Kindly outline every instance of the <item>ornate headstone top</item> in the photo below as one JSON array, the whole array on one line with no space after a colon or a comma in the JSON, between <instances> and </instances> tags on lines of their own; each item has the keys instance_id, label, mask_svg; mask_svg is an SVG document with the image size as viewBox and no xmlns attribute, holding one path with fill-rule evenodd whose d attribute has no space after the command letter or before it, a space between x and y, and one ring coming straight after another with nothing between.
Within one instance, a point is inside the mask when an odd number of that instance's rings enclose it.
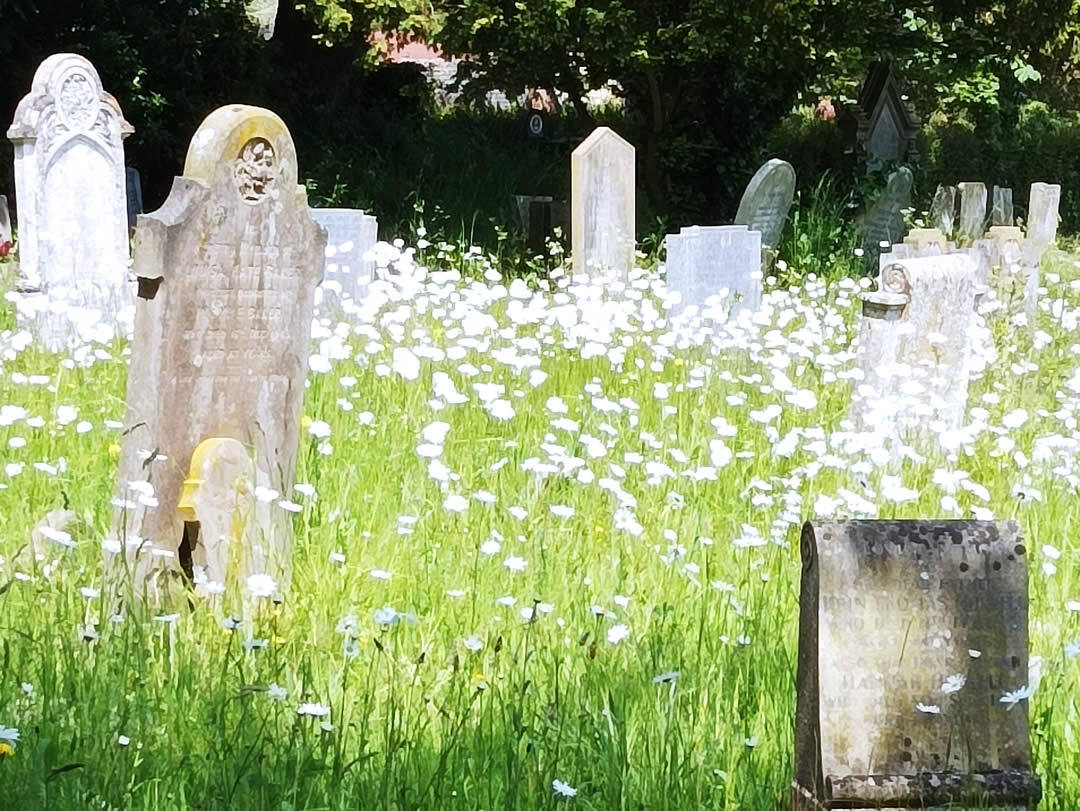
<instances>
[{"instance_id":1,"label":"ornate headstone top","mask_svg":"<svg viewBox=\"0 0 1080 811\"><path fill-rule=\"evenodd\" d=\"M110 141L129 136L134 130L124 118L116 99L104 90L98 73L90 61L77 54L64 53L53 55L44 60L35 73L31 91L17 106L13 122L6 133L11 141L40 140L47 150L73 134L86 134Z\"/></svg>"},{"instance_id":2,"label":"ornate headstone top","mask_svg":"<svg viewBox=\"0 0 1080 811\"><path fill-rule=\"evenodd\" d=\"M888 61L872 65L859 95L856 109L857 129L856 136L859 147L870 160L879 162L892 161L916 163L919 157L916 140L922 123L901 92L899 84Z\"/></svg>"},{"instance_id":3,"label":"ornate headstone top","mask_svg":"<svg viewBox=\"0 0 1080 811\"><path fill-rule=\"evenodd\" d=\"M869 807L936 807L940 805L1025 805L1041 796L1039 778L1032 772L1025 699L1028 682L1026 546L1014 521L862 521L804 524L801 540L803 569L800 600L794 808Z\"/></svg>"},{"instance_id":4,"label":"ornate headstone top","mask_svg":"<svg viewBox=\"0 0 1080 811\"><path fill-rule=\"evenodd\" d=\"M750 181L741 200L735 220L735 225L746 225L750 230L760 232L762 244L774 249L779 241L794 197L796 177L793 167L785 161L778 159L771 159L759 168Z\"/></svg>"}]
</instances>

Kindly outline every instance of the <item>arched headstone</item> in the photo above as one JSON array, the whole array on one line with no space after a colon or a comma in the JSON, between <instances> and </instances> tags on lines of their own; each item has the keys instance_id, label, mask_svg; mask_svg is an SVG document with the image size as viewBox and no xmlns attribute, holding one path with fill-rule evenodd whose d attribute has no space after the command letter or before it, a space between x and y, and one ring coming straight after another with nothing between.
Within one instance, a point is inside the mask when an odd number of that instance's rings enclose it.
<instances>
[{"instance_id":1,"label":"arched headstone","mask_svg":"<svg viewBox=\"0 0 1080 811\"><path fill-rule=\"evenodd\" d=\"M778 159L771 159L759 168L747 186L739 206L735 221L735 225L745 225L752 231L758 231L761 235L762 246L774 249L779 242L794 197L796 177L793 167L785 161Z\"/></svg>"}]
</instances>

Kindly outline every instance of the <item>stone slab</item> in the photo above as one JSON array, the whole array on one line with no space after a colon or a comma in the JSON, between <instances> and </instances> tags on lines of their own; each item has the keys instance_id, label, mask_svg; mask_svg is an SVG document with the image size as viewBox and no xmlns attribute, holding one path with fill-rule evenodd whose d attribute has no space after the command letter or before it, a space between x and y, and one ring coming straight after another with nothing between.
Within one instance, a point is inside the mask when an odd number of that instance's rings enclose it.
<instances>
[{"instance_id":1,"label":"stone slab","mask_svg":"<svg viewBox=\"0 0 1080 811\"><path fill-rule=\"evenodd\" d=\"M985 231L987 222L987 191L984 183L978 182L963 182L958 184L958 189L961 197L960 206L960 217L958 227L958 240L962 240L967 244L982 237Z\"/></svg>"},{"instance_id":2,"label":"stone slab","mask_svg":"<svg viewBox=\"0 0 1080 811\"><path fill-rule=\"evenodd\" d=\"M626 278L635 265L636 231L635 151L633 146L608 127L598 127L573 151L571 160L572 212L572 261L575 274L607 274Z\"/></svg>"},{"instance_id":3,"label":"stone slab","mask_svg":"<svg viewBox=\"0 0 1080 811\"><path fill-rule=\"evenodd\" d=\"M794 198L796 177L793 167L784 160L771 159L759 168L744 191L735 220L735 224L746 226L751 230L761 233L761 240L764 247L775 249L779 242Z\"/></svg>"},{"instance_id":4,"label":"stone slab","mask_svg":"<svg viewBox=\"0 0 1080 811\"><path fill-rule=\"evenodd\" d=\"M359 301L364 297L370 284L374 280L375 262L370 253L378 240L378 223L376 217L357 209L311 209L311 217L327 231L326 261L323 281L321 285L323 305L327 307L338 306L346 300Z\"/></svg>"},{"instance_id":5,"label":"stone slab","mask_svg":"<svg viewBox=\"0 0 1080 811\"><path fill-rule=\"evenodd\" d=\"M930 210L930 226L939 230L948 238L952 237L956 221L956 203L957 189L953 186L944 186L938 185Z\"/></svg>"},{"instance_id":6,"label":"stone slab","mask_svg":"<svg viewBox=\"0 0 1080 811\"><path fill-rule=\"evenodd\" d=\"M889 177L885 188L863 218L862 227L862 245L865 260L872 267L876 265L879 254L885 247L901 240L904 234L904 226L903 211L910 207L913 178L911 171L905 167L901 167Z\"/></svg>"},{"instance_id":7,"label":"stone slab","mask_svg":"<svg viewBox=\"0 0 1080 811\"><path fill-rule=\"evenodd\" d=\"M667 237L666 277L668 290L680 294L681 300L669 310L669 316L676 317L692 305L700 315L707 309L710 297L721 297L727 314L743 309L755 310L760 306L762 292L761 273L762 235L744 226L692 226Z\"/></svg>"},{"instance_id":8,"label":"stone slab","mask_svg":"<svg viewBox=\"0 0 1080 811\"><path fill-rule=\"evenodd\" d=\"M994 186L992 191L991 214L990 222L992 226L1012 226L1014 221L1013 193L1011 188Z\"/></svg>"},{"instance_id":9,"label":"stone slab","mask_svg":"<svg viewBox=\"0 0 1080 811\"><path fill-rule=\"evenodd\" d=\"M128 225L129 229L134 228L136 224L138 215L144 212L141 178L139 171L133 167L126 167L126 198Z\"/></svg>"},{"instance_id":10,"label":"stone slab","mask_svg":"<svg viewBox=\"0 0 1080 811\"><path fill-rule=\"evenodd\" d=\"M12 231L8 201L6 195L0 195L0 245L12 243Z\"/></svg>"}]
</instances>

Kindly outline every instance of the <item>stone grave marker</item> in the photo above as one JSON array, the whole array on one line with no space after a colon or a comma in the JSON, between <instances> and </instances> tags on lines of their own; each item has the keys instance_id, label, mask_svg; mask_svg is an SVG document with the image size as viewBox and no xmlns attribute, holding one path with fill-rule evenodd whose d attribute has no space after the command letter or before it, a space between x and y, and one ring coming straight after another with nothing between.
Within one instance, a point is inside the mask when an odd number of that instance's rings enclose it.
<instances>
[{"instance_id":1,"label":"stone grave marker","mask_svg":"<svg viewBox=\"0 0 1080 811\"><path fill-rule=\"evenodd\" d=\"M129 229L134 228L139 214L143 213L143 201L140 171L132 167L126 167L126 194L128 225Z\"/></svg>"},{"instance_id":2,"label":"stone grave marker","mask_svg":"<svg viewBox=\"0 0 1080 811\"><path fill-rule=\"evenodd\" d=\"M681 300L669 310L669 316L674 317L693 305L701 315L706 309L709 296L719 296L726 290L725 304L729 314L741 308L756 310L761 302L762 234L743 226L683 227L679 233L667 236L666 278L668 290L680 293Z\"/></svg>"},{"instance_id":3,"label":"stone grave marker","mask_svg":"<svg viewBox=\"0 0 1080 811\"><path fill-rule=\"evenodd\" d=\"M625 278L635 265L635 148L608 127L598 127L573 151L571 160L572 210L572 260L575 273L601 274L608 273Z\"/></svg>"},{"instance_id":4,"label":"stone grave marker","mask_svg":"<svg viewBox=\"0 0 1080 811\"><path fill-rule=\"evenodd\" d=\"M195 450L211 439L242 442L253 463L257 515L241 549L229 550L230 579L254 572L269 572L284 587L291 569L291 514L277 503L291 497L300 418L307 370L315 292L323 274L326 234L311 217L304 186L299 184L295 147L286 126L272 111L235 104L210 113L193 136L184 167L162 208L139 217L135 235L134 268L138 283L137 313L128 380L126 426L118 479L119 495L132 503L117 510L118 537L126 539L138 575L147 579L163 563L211 561L215 539L201 540L188 512L179 508L182 486L190 477ZM151 508L131 497L152 487L156 504ZM211 454L228 469L240 469L231 453Z\"/></svg>"},{"instance_id":5,"label":"stone grave marker","mask_svg":"<svg viewBox=\"0 0 1080 811\"><path fill-rule=\"evenodd\" d=\"M1026 225L1026 249L1025 260L1029 265L1037 267L1045 251L1055 241L1058 225L1058 215L1061 191L1060 185L1038 182L1031 185L1028 213Z\"/></svg>"},{"instance_id":6,"label":"stone grave marker","mask_svg":"<svg viewBox=\"0 0 1080 811\"><path fill-rule=\"evenodd\" d=\"M123 139L133 132L115 99L103 89L97 71L86 58L73 54L56 54L45 59L35 72L30 93L20 101L7 135L14 145L16 195L19 213L21 290L29 296L16 302L20 316L34 322L36 335L49 348L65 344L72 328L89 320L113 325L123 309L130 307L131 294L127 276L129 260Z\"/></svg>"},{"instance_id":7,"label":"stone grave marker","mask_svg":"<svg viewBox=\"0 0 1080 811\"><path fill-rule=\"evenodd\" d=\"M794 772L790 804L797 811L843 808L1035 808L1041 797L1041 779L1032 771L1026 696L1028 681L1028 601L1025 545L1015 521L864 520L832 523L808 522L803 526Z\"/></svg>"},{"instance_id":8,"label":"stone grave marker","mask_svg":"<svg viewBox=\"0 0 1080 811\"><path fill-rule=\"evenodd\" d=\"M323 281L321 285L323 306L337 306L346 300L361 301L374 277L375 263L373 258L364 259L378 241L378 225L376 217L356 209L316 209L311 209L311 217L327 231L326 261Z\"/></svg>"},{"instance_id":9,"label":"stone grave marker","mask_svg":"<svg viewBox=\"0 0 1080 811\"><path fill-rule=\"evenodd\" d=\"M775 249L779 242L794 198L796 176L793 167L784 160L772 159L759 168L744 191L735 220L735 225L742 225L760 233L763 247Z\"/></svg>"},{"instance_id":10,"label":"stone grave marker","mask_svg":"<svg viewBox=\"0 0 1080 811\"><path fill-rule=\"evenodd\" d=\"M942 232L946 238L951 238L955 224L956 212L956 199L957 189L953 186L944 186L938 185L930 210L930 227L935 228Z\"/></svg>"},{"instance_id":11,"label":"stone grave marker","mask_svg":"<svg viewBox=\"0 0 1080 811\"><path fill-rule=\"evenodd\" d=\"M864 215L862 225L862 245L865 261L872 267L877 264L879 254L884 247L900 240L904 234L903 211L910 206L913 178L911 171L904 166L890 175L885 189L871 208Z\"/></svg>"},{"instance_id":12,"label":"stone grave marker","mask_svg":"<svg viewBox=\"0 0 1080 811\"><path fill-rule=\"evenodd\" d=\"M974 304L981 287L973 261L964 253L896 260L881 270L877 291L864 294L856 362L863 375L851 403L857 427L903 431L924 428L930 421L941 421L948 430L961 426L966 408L968 383L972 372L972 329L978 325Z\"/></svg>"},{"instance_id":13,"label":"stone grave marker","mask_svg":"<svg viewBox=\"0 0 1080 811\"><path fill-rule=\"evenodd\" d=\"M982 237L985 231L987 212L987 193L985 184L978 182L964 182L957 185L961 196L958 238L969 244Z\"/></svg>"},{"instance_id":14,"label":"stone grave marker","mask_svg":"<svg viewBox=\"0 0 1080 811\"><path fill-rule=\"evenodd\" d=\"M1012 226L1014 222L1013 193L1011 188L994 186L992 191L991 226Z\"/></svg>"},{"instance_id":15,"label":"stone grave marker","mask_svg":"<svg viewBox=\"0 0 1080 811\"><path fill-rule=\"evenodd\" d=\"M879 271L898 260L942 255L951 252L954 248L939 229L933 228L917 228L909 231L902 243L892 245L891 251L881 253L879 257Z\"/></svg>"},{"instance_id":16,"label":"stone grave marker","mask_svg":"<svg viewBox=\"0 0 1080 811\"><path fill-rule=\"evenodd\" d=\"M4 195L0 195L0 246L5 245L10 245L12 242L12 231L7 197Z\"/></svg>"},{"instance_id":17,"label":"stone grave marker","mask_svg":"<svg viewBox=\"0 0 1080 811\"><path fill-rule=\"evenodd\" d=\"M922 123L902 93L897 79L888 62L880 62L872 65L860 91L855 109L857 127L856 138L861 151L868 159L871 165L880 165L887 162L894 161L914 163L918 161L917 137Z\"/></svg>"}]
</instances>

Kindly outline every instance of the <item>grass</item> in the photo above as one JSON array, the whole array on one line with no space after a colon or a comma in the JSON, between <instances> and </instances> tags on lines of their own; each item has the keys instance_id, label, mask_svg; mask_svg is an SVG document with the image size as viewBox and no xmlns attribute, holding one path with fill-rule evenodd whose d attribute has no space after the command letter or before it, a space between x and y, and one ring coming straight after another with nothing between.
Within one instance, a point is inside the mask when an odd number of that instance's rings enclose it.
<instances>
[{"instance_id":1,"label":"grass","mask_svg":"<svg viewBox=\"0 0 1080 811\"><path fill-rule=\"evenodd\" d=\"M440 277L375 313L323 318L305 404L305 426L329 426L329 438L303 435L296 481L314 487L314 497L296 493L294 579L282 603L246 597L239 629L222 627L241 594L160 607L110 601L101 583L121 433L104 422L123 419L125 342L55 357L26 344L7 309L0 320L0 724L20 732L12 753L0 759L0 793L7 807L26 809L555 809L773 809L785 804L792 765L800 522L820 511L846 488L874 502L879 518L936 516L947 493L932 481L937 469L965 470L990 496L957 490L960 510L979 507L1019 521L1031 550L1031 652L1042 659L1042 678L1030 703L1031 742L1048 809L1075 809L1080 792L1076 659L1065 648L1080 632L1077 542L1076 381L1079 262L1058 256L1036 324L1050 339L1037 345L1032 329L996 324L997 360L971 388L969 407L986 409L987 428L954 454L923 444L917 457L860 468L867 455L846 452L835 434L847 414L858 286L850 278L772 291L768 318L745 338L672 337L643 304L613 331L595 300L576 289L568 299L490 295L491 287ZM45 540L28 546L32 529L49 511L72 510L72 549ZM449 424L441 453L446 483L417 452L423 429L437 420ZM473 279L489 268L484 255L432 246L423 261L468 268ZM468 402L433 409L433 372L446 373ZM882 474L898 475L917 497L893 503L880 494ZM416 381L395 371L393 350L422 349ZM484 403L473 383L499 384L515 415ZM807 409L787 402L777 370L817 401ZM762 545L735 543L749 527L766 540ZM681 475L715 466L716 481ZM318 704L322 717L298 714L301 704ZM789 456L776 450L783 438L797 440ZM763 423L769 404L781 412Z\"/></svg>"}]
</instances>

